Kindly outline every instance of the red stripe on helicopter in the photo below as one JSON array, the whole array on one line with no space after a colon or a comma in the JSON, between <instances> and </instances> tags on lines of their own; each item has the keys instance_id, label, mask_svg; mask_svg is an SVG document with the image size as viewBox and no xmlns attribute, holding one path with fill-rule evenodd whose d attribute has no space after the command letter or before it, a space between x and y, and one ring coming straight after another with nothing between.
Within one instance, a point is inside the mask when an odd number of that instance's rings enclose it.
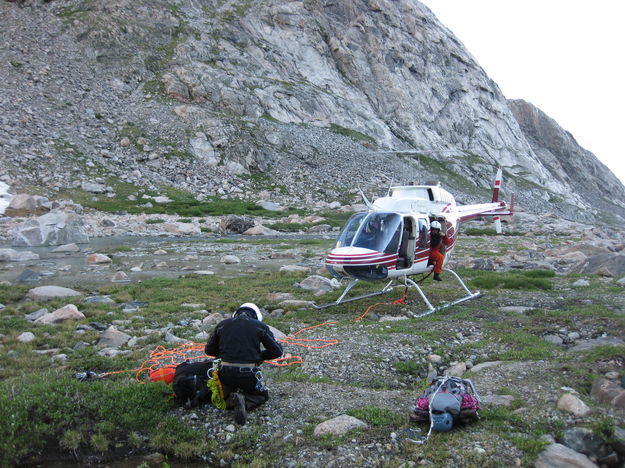
<instances>
[{"instance_id":1,"label":"red stripe on helicopter","mask_svg":"<svg viewBox=\"0 0 625 468\"><path fill-rule=\"evenodd\" d=\"M363 266L383 264L389 268L394 267L398 258L398 254L384 254L380 253L364 254L340 255L330 253L326 258L325 263L332 265L342 265L347 266L354 265Z\"/></svg>"}]
</instances>

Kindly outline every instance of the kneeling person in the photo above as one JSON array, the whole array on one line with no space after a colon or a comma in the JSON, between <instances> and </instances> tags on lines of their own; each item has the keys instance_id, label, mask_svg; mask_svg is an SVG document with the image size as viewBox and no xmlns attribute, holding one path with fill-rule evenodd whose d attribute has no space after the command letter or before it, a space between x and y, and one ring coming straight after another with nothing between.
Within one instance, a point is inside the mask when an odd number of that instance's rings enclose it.
<instances>
[{"instance_id":1,"label":"kneeling person","mask_svg":"<svg viewBox=\"0 0 625 468\"><path fill-rule=\"evenodd\" d=\"M205 353L221 359L221 367L219 374L228 408L234 409L235 421L240 424L245 424L247 411L252 410L268 401L268 392L263 384L259 366L265 360L274 359L282 356L282 347L276 340L268 326L262 322L262 315L258 307L252 303L244 303L234 312L232 317L220 322L205 347ZM261 342L265 349L261 351Z\"/></svg>"}]
</instances>

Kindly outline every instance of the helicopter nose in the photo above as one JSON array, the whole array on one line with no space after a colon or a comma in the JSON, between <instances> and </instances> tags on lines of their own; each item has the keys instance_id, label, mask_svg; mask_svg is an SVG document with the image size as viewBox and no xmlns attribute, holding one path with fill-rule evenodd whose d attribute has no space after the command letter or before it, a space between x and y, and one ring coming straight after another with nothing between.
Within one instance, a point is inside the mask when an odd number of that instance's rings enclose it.
<instances>
[{"instance_id":1,"label":"helicopter nose","mask_svg":"<svg viewBox=\"0 0 625 468\"><path fill-rule=\"evenodd\" d=\"M353 247L343 247L331 251L326 258L325 262L327 266L330 266L336 269L342 267L342 269L349 266L379 266L388 269L395 269L398 258L398 254L387 254L380 252L363 248Z\"/></svg>"}]
</instances>

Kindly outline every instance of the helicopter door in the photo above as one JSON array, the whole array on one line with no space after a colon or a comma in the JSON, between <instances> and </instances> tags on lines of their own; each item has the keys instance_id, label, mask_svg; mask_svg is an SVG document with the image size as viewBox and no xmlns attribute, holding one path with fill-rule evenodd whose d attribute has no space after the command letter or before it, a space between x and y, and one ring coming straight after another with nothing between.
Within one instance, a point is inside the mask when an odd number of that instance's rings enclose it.
<instances>
[{"instance_id":1,"label":"helicopter door","mask_svg":"<svg viewBox=\"0 0 625 468\"><path fill-rule=\"evenodd\" d=\"M413 265L416 238L415 233L416 230L414 220L410 217L404 217L403 222L403 228L401 242L399 250L399 257L397 267L399 269L409 268Z\"/></svg>"}]
</instances>

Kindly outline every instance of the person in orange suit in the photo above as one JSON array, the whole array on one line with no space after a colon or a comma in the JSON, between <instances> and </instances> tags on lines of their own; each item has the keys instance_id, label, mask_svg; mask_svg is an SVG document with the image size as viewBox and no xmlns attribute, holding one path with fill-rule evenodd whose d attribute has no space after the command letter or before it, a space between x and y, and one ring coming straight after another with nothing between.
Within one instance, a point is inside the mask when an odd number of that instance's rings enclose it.
<instances>
[{"instance_id":1,"label":"person in orange suit","mask_svg":"<svg viewBox=\"0 0 625 468\"><path fill-rule=\"evenodd\" d=\"M437 221L433 221L430 226L430 248L429 261L434 264L434 274L433 279L437 281L442 281L440 275L442 271L444 260L444 247L451 245L451 239L447 238L446 234L441 232L441 224Z\"/></svg>"}]
</instances>

